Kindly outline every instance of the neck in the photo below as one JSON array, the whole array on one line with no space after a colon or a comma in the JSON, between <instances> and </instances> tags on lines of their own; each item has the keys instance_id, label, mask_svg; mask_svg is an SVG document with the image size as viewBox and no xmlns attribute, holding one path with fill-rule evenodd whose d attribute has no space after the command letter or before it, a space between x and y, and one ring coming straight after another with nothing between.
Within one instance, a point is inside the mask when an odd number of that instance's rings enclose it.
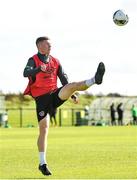
<instances>
[{"instance_id":1,"label":"neck","mask_svg":"<svg viewBox=\"0 0 137 180\"><path fill-rule=\"evenodd\" d=\"M50 54L46 54L38 51L38 55L39 53L40 55L48 57L49 55Z\"/></svg>"},{"instance_id":2,"label":"neck","mask_svg":"<svg viewBox=\"0 0 137 180\"><path fill-rule=\"evenodd\" d=\"M49 56L50 55L43 54L40 52L38 52L38 55L40 59L44 62L48 62Z\"/></svg>"}]
</instances>

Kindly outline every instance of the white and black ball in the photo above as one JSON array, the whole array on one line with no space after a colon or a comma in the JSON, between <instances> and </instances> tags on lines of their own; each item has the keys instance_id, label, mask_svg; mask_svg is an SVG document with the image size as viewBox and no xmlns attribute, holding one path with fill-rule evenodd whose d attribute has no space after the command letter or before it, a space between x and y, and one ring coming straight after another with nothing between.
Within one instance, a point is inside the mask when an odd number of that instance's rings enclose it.
<instances>
[{"instance_id":1,"label":"white and black ball","mask_svg":"<svg viewBox=\"0 0 137 180\"><path fill-rule=\"evenodd\" d=\"M113 20L115 24L119 26L123 26L127 24L129 20L129 19L128 15L122 10L118 10L114 12L116 13L113 14Z\"/></svg>"}]
</instances>

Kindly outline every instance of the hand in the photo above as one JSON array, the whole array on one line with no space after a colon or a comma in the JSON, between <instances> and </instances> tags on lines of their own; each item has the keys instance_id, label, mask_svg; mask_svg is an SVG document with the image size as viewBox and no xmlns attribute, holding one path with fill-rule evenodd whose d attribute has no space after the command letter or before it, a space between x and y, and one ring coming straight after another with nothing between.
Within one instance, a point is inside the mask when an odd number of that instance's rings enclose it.
<instances>
[{"instance_id":1,"label":"hand","mask_svg":"<svg viewBox=\"0 0 137 180\"><path fill-rule=\"evenodd\" d=\"M48 71L45 69L47 68L45 64L40 66L41 67L41 71L44 72Z\"/></svg>"},{"instance_id":2,"label":"hand","mask_svg":"<svg viewBox=\"0 0 137 180\"><path fill-rule=\"evenodd\" d=\"M76 95L72 95L71 97L74 103L74 104L78 104L79 100L78 96Z\"/></svg>"}]
</instances>

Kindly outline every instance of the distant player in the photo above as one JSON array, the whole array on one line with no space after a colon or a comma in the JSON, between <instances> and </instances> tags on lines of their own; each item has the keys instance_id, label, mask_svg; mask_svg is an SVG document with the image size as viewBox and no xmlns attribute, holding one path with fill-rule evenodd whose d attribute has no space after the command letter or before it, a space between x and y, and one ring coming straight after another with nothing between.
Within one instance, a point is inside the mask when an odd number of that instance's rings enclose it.
<instances>
[{"instance_id":1,"label":"distant player","mask_svg":"<svg viewBox=\"0 0 137 180\"><path fill-rule=\"evenodd\" d=\"M55 108L51 106L50 110L49 111L50 120L51 126L54 126L52 125L57 126L57 122L56 118L57 108Z\"/></svg>"},{"instance_id":2,"label":"distant player","mask_svg":"<svg viewBox=\"0 0 137 180\"><path fill-rule=\"evenodd\" d=\"M67 75L64 72L59 60L50 55L51 45L48 37L40 37L36 39L36 44L38 51L38 53L34 55L29 59L27 64L24 70L24 77L28 77L29 78L29 82L24 94L29 95L31 95L34 99L36 103L36 108L39 126L39 135L37 143L39 152L39 157L40 161L39 166L39 170L45 175L51 175L51 173L49 169L48 168L46 159L47 141L48 132L49 124L49 119L47 115L49 111L51 105L55 108L59 107L62 104L71 97L73 99L74 103L78 103L78 98L75 93L75 91L83 91L87 89L94 84L98 84L98 85L102 83L104 72L105 74L105 67L103 62L99 63L95 76L87 80L76 82L68 83ZM58 88L57 85L57 78L59 78L62 84L62 87Z\"/></svg>"},{"instance_id":3,"label":"distant player","mask_svg":"<svg viewBox=\"0 0 137 180\"><path fill-rule=\"evenodd\" d=\"M123 103L121 103L123 102L119 103L117 107L118 119L118 125L121 125L122 127L123 123L123 113L124 115Z\"/></svg>"},{"instance_id":4,"label":"distant player","mask_svg":"<svg viewBox=\"0 0 137 180\"><path fill-rule=\"evenodd\" d=\"M133 119L133 125L137 125L137 108L133 103L131 110L132 115Z\"/></svg>"},{"instance_id":5,"label":"distant player","mask_svg":"<svg viewBox=\"0 0 137 180\"><path fill-rule=\"evenodd\" d=\"M110 107L110 111L111 119L111 124L112 126L116 125L116 111L114 103L112 103Z\"/></svg>"}]
</instances>

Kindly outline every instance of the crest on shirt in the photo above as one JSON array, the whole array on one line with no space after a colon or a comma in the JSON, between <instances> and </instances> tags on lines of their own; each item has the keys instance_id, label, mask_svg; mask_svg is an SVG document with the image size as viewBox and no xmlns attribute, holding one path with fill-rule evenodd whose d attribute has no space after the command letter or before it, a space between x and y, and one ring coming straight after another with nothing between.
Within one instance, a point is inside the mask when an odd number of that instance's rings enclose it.
<instances>
[{"instance_id":1,"label":"crest on shirt","mask_svg":"<svg viewBox=\"0 0 137 180\"><path fill-rule=\"evenodd\" d=\"M46 72L48 74L54 73L55 69L56 68L51 67L47 67Z\"/></svg>"},{"instance_id":2,"label":"crest on shirt","mask_svg":"<svg viewBox=\"0 0 137 180\"><path fill-rule=\"evenodd\" d=\"M39 116L43 117L45 114L45 112L44 111L40 111L39 114Z\"/></svg>"}]
</instances>

